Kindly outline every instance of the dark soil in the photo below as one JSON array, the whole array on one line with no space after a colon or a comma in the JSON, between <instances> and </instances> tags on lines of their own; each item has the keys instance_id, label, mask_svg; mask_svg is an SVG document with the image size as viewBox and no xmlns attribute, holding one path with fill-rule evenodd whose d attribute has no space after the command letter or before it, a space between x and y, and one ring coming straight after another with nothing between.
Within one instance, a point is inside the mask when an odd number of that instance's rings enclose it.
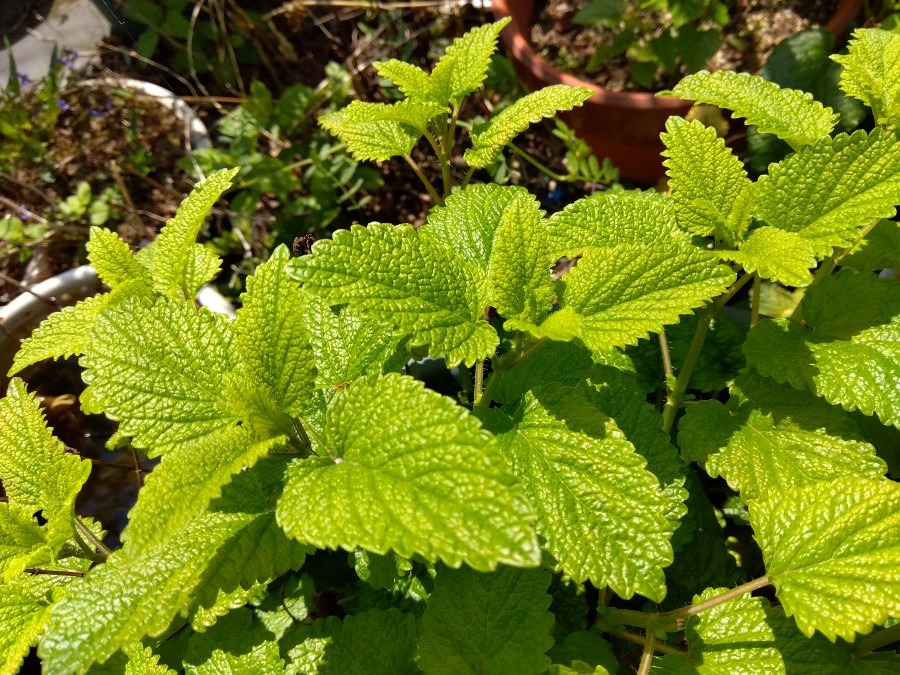
<instances>
[{"instance_id":1,"label":"dark soil","mask_svg":"<svg viewBox=\"0 0 900 675\"><path fill-rule=\"evenodd\" d=\"M739 2L729 2L731 22L723 28L724 38L718 51L706 64L706 70L732 70L755 73L764 64L774 46L787 36L814 26L825 25L839 4L838 0L743 0ZM611 44L615 32L601 27L586 27L573 24L572 17L586 4L588 0L536 0L531 39L536 51L556 64L560 69L610 90L621 91L637 88L629 74L629 61L624 55L613 59L594 73L588 73L585 67L599 44ZM661 69L657 71L654 90L670 88L688 72L683 68L675 73L664 73ZM655 35L648 35L648 39L660 34L665 26L672 25L667 12L656 12L653 23L660 27Z\"/></svg>"},{"instance_id":2,"label":"dark soil","mask_svg":"<svg viewBox=\"0 0 900 675\"><path fill-rule=\"evenodd\" d=\"M60 115L51 129L34 129L35 142L42 143L43 151L33 159L24 155L0 173L0 219L7 214L21 219L31 234L21 243L6 237L0 243L0 305L22 292L18 282L31 284L85 262L84 246L90 225L87 214L74 218L61 214L59 203L77 192L79 184L87 181L95 198L107 187L116 187L118 195L111 204L113 214L104 226L114 228L134 248L151 241L164 223L173 216L178 205L195 181L175 164L185 154L183 124L151 98L102 85L88 85L75 77L59 93ZM46 104L32 94L16 105L33 106L36 119Z\"/></svg>"}]
</instances>

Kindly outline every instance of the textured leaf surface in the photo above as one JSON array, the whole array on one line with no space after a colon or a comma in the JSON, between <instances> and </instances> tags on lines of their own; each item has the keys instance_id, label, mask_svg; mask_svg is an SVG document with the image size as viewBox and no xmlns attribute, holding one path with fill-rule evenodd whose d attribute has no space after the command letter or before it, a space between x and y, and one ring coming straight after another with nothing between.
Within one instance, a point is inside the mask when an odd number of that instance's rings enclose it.
<instances>
[{"instance_id":1,"label":"textured leaf surface","mask_svg":"<svg viewBox=\"0 0 900 675\"><path fill-rule=\"evenodd\" d=\"M179 207L174 218L167 222L154 243L152 254L148 259L150 275L156 291L173 298L191 300L196 291L197 255L194 249L196 238L210 209L226 189L231 186L231 182L239 169L224 169L210 175L204 182L199 183Z\"/></svg>"},{"instance_id":2,"label":"textured leaf surface","mask_svg":"<svg viewBox=\"0 0 900 675\"><path fill-rule=\"evenodd\" d=\"M685 246L624 244L612 247L588 249L578 263L557 286L561 310L550 315L539 327L510 322L514 327L526 330L536 337L546 337L557 340L568 340L578 337L591 349L601 352L635 343L652 332L658 332L664 325L677 322L680 315L687 313L724 291L734 279L734 273L729 268L719 265L716 253Z\"/></svg>"},{"instance_id":3,"label":"textured leaf surface","mask_svg":"<svg viewBox=\"0 0 900 675\"><path fill-rule=\"evenodd\" d=\"M429 213L425 225L418 230L421 235L456 251L468 262L486 271L492 256L495 237L506 212L513 203L532 203L537 207L536 199L522 187L491 184L473 184L447 197L445 205L433 208Z\"/></svg>"},{"instance_id":4,"label":"textured leaf surface","mask_svg":"<svg viewBox=\"0 0 900 675\"><path fill-rule=\"evenodd\" d=\"M860 658L852 655L853 646L844 642L833 643L820 635L808 637L801 633L794 622L778 607L772 607L766 598L742 596L690 617L685 628L690 657L715 673L725 675L741 675L764 672L774 675L832 675L880 673L885 665L896 669L900 663L895 657L890 663L882 661L884 654ZM693 600L695 604L724 593L728 588L709 589Z\"/></svg>"},{"instance_id":5,"label":"textured leaf surface","mask_svg":"<svg viewBox=\"0 0 900 675\"><path fill-rule=\"evenodd\" d=\"M546 541L546 547L566 574L578 583L588 579L597 587L610 586L619 596L629 598L636 592L658 601L665 595L663 568L672 562L672 551L669 541L674 527L665 517L667 501L655 476L646 470L646 463L613 422L574 389L552 385L527 395L514 421L501 435L501 443L538 513L537 530Z\"/></svg>"},{"instance_id":6,"label":"textured leaf surface","mask_svg":"<svg viewBox=\"0 0 900 675\"><path fill-rule=\"evenodd\" d=\"M481 429L476 419L448 399L425 389L418 381L396 375L354 381L336 400L328 411L325 443L328 455L296 460L289 471L289 480L277 509L278 521L289 535L321 548L362 548L380 554L392 549L405 558L416 553L457 566L464 561L476 569L491 570L499 563L534 566L539 560L538 544L529 524L533 514L504 469L505 463L491 435Z\"/></svg>"},{"instance_id":7,"label":"textured leaf surface","mask_svg":"<svg viewBox=\"0 0 900 675\"><path fill-rule=\"evenodd\" d=\"M275 520L276 501L284 489L285 471L290 461L290 456L276 455L261 460L254 466L240 472L222 490L222 495L210 505L210 511L226 514L240 514L247 519L242 527L222 543L202 574L194 598L194 606L198 600L201 607L213 606L221 592L230 593L238 588L251 589L255 584L269 581L280 576L290 569L300 569L309 549L285 535Z\"/></svg>"},{"instance_id":8,"label":"textured leaf surface","mask_svg":"<svg viewBox=\"0 0 900 675\"><path fill-rule=\"evenodd\" d=\"M855 30L849 44L848 54L831 56L844 67L841 77L841 86L847 94L860 100L872 109L877 123L893 129L900 129L900 35L885 30L860 28Z\"/></svg>"},{"instance_id":9,"label":"textured leaf surface","mask_svg":"<svg viewBox=\"0 0 900 675\"><path fill-rule=\"evenodd\" d=\"M418 234L412 227L372 223L366 228L358 226L336 232L333 239L316 242L311 255L292 260L288 272L303 283L305 290L321 297L330 305L347 303L368 319L395 327L399 334L412 334L412 346L429 345L429 354L434 357L445 356L449 366L464 362L468 365L493 354L499 338L493 328L482 319L486 301L486 281L484 273L452 252Z\"/></svg>"},{"instance_id":10,"label":"textured leaf surface","mask_svg":"<svg viewBox=\"0 0 900 675\"><path fill-rule=\"evenodd\" d=\"M20 586L7 584L2 586L0 594L0 675L15 675L20 672L20 667L31 646L35 645L49 617L50 605L37 595Z\"/></svg>"},{"instance_id":11,"label":"textured leaf surface","mask_svg":"<svg viewBox=\"0 0 900 675\"><path fill-rule=\"evenodd\" d=\"M87 245L88 257L91 264L97 271L99 277L108 287L113 288L130 281L136 281L149 286L152 283L147 270L133 255L128 244L124 241L113 231L94 226L90 230L90 239Z\"/></svg>"},{"instance_id":12,"label":"textured leaf surface","mask_svg":"<svg viewBox=\"0 0 900 675\"><path fill-rule=\"evenodd\" d=\"M0 502L0 582L13 578L29 566L33 566L40 562L53 560L53 553L46 544L45 534L32 514L34 509L7 502Z\"/></svg>"},{"instance_id":13,"label":"textured leaf surface","mask_svg":"<svg viewBox=\"0 0 900 675\"><path fill-rule=\"evenodd\" d=\"M579 106L592 95L592 91L583 87L571 87L567 85L551 85L520 98L491 119L481 127L473 130L471 138L473 147L465 151L464 159L471 168L486 168L492 164L506 144L532 124L544 118L552 117L561 111L567 111Z\"/></svg>"},{"instance_id":14,"label":"textured leaf surface","mask_svg":"<svg viewBox=\"0 0 900 675\"><path fill-rule=\"evenodd\" d=\"M551 276L551 267L556 261L554 256L549 253L549 235L536 201L531 198L514 200L505 211L497 229L488 270L489 303L504 317L537 323L549 313L555 296L554 282Z\"/></svg>"},{"instance_id":15,"label":"textured leaf surface","mask_svg":"<svg viewBox=\"0 0 900 675\"><path fill-rule=\"evenodd\" d=\"M373 66L380 76L390 79L404 95L412 99L424 98L430 87L430 74L413 64L395 59L387 60L373 63Z\"/></svg>"},{"instance_id":16,"label":"textured leaf surface","mask_svg":"<svg viewBox=\"0 0 900 675\"><path fill-rule=\"evenodd\" d=\"M578 200L548 219L554 242L554 253L573 255L586 248L615 246L621 244L656 244L660 239L671 240L687 245L690 237L678 228L676 220L675 201L652 192L626 191L608 192L599 192Z\"/></svg>"},{"instance_id":17,"label":"textured leaf surface","mask_svg":"<svg viewBox=\"0 0 900 675\"><path fill-rule=\"evenodd\" d=\"M723 476L745 502L787 487L808 485L845 476L877 479L884 475L887 466L876 456L874 447L863 441L844 412L807 393L751 373L740 377L731 389L731 397L727 405L714 401L703 401L689 407L679 425L679 444L686 460L700 462L712 477Z\"/></svg>"},{"instance_id":18,"label":"textured leaf surface","mask_svg":"<svg viewBox=\"0 0 900 675\"><path fill-rule=\"evenodd\" d=\"M761 278L775 281L789 286L802 287L808 286L812 281L810 269L816 266L816 247L800 233L787 231L769 226L763 226L753 230L747 238L741 242L737 251L720 251L721 258L737 262L749 273L757 272Z\"/></svg>"},{"instance_id":19,"label":"textured leaf surface","mask_svg":"<svg viewBox=\"0 0 900 675\"><path fill-rule=\"evenodd\" d=\"M666 516L675 528L686 513L685 501L688 495L685 487L685 468L684 463L663 428L661 416L654 407L646 402L646 396L638 387L633 375L609 366L595 366L589 375L590 391L589 399L606 415L613 419L616 425L634 446L638 453L646 459L648 468L659 481L667 501Z\"/></svg>"},{"instance_id":20,"label":"textured leaf surface","mask_svg":"<svg viewBox=\"0 0 900 675\"><path fill-rule=\"evenodd\" d=\"M9 504L33 514L40 511L47 522L47 540L54 552L73 534L74 501L90 472L91 464L75 455L66 453L63 445L46 426L43 411L36 397L27 391L23 382L14 377L9 385L6 397L0 400L0 477Z\"/></svg>"},{"instance_id":21,"label":"textured leaf surface","mask_svg":"<svg viewBox=\"0 0 900 675\"><path fill-rule=\"evenodd\" d=\"M231 326L226 318L203 309L197 311L181 302L162 297L151 303L136 299L103 314L96 323L93 347L81 360L86 369L83 377L89 386L82 397L83 406L93 411L103 411L120 422L120 432L133 436L135 445L160 453L168 446L203 436L231 424L235 420L223 400L222 375L233 367Z\"/></svg>"},{"instance_id":22,"label":"textured leaf surface","mask_svg":"<svg viewBox=\"0 0 900 675\"><path fill-rule=\"evenodd\" d=\"M882 220L873 227L863 240L859 242L845 258L841 261L841 265L861 272L878 271L885 269L900 269L900 222L893 220Z\"/></svg>"},{"instance_id":23,"label":"textured leaf surface","mask_svg":"<svg viewBox=\"0 0 900 675\"><path fill-rule=\"evenodd\" d=\"M900 427L900 389L895 385L900 379L900 290L895 283L872 275L846 271L811 287L804 298L803 307L807 328L788 320L761 321L750 333L744 347L748 362L763 374L801 389L806 389L850 411L858 409L866 415L877 414L884 424Z\"/></svg>"},{"instance_id":24,"label":"textured leaf surface","mask_svg":"<svg viewBox=\"0 0 900 675\"><path fill-rule=\"evenodd\" d=\"M467 567L456 570L439 568L422 622L423 630L419 642L419 667L426 673L444 674L501 675L516 673L520 675L534 675L545 672L551 662L544 654L554 642L550 634L555 620L548 610L552 598L546 593L551 576L543 570L524 570L502 566L490 574L479 573Z\"/></svg>"},{"instance_id":25,"label":"textured leaf surface","mask_svg":"<svg viewBox=\"0 0 900 675\"><path fill-rule=\"evenodd\" d=\"M507 18L475 28L453 41L435 66L430 78L429 85L425 99L442 104L459 104L465 96L477 90L485 79L491 57L495 50L499 33L510 20Z\"/></svg>"},{"instance_id":26,"label":"textured leaf surface","mask_svg":"<svg viewBox=\"0 0 900 675\"><path fill-rule=\"evenodd\" d=\"M459 252L465 260L476 265L487 273L488 296L487 303L496 308L503 317L537 321L549 310L555 295L550 269L558 258L550 250L549 233L537 200L524 189L517 187L505 187L490 184L470 186L448 198L445 206L432 210L425 225L420 231L422 235Z\"/></svg>"},{"instance_id":27,"label":"textured leaf surface","mask_svg":"<svg viewBox=\"0 0 900 675\"><path fill-rule=\"evenodd\" d=\"M780 490L749 505L751 523L764 556L768 576L775 585L778 598L788 616L793 616L800 630L809 637L817 630L833 641L838 635L851 642L856 634L869 632L873 625L882 625L900 612L900 485L894 482L846 477L806 487Z\"/></svg>"},{"instance_id":28,"label":"textured leaf surface","mask_svg":"<svg viewBox=\"0 0 900 675\"><path fill-rule=\"evenodd\" d=\"M392 608L386 611L375 609L346 618L343 622L331 623L328 643L324 646L322 663L316 671L319 675L414 675L419 672L414 662L416 643L416 624L415 617Z\"/></svg>"},{"instance_id":29,"label":"textured leaf surface","mask_svg":"<svg viewBox=\"0 0 900 675\"><path fill-rule=\"evenodd\" d=\"M751 182L741 162L718 136L714 128L706 126L697 120L690 122L678 117L670 117L666 123L666 132L661 137L667 149L662 153L667 159L663 164L668 168L669 182L675 202L675 209L679 224L690 232L706 236L713 235L728 243L739 241L750 222L752 199Z\"/></svg>"},{"instance_id":30,"label":"textured leaf surface","mask_svg":"<svg viewBox=\"0 0 900 675\"><path fill-rule=\"evenodd\" d=\"M93 327L98 316L113 301L113 294L105 293L90 297L51 315L41 323L35 331L24 341L15 355L13 364L8 374L13 375L27 366L45 359L65 357L83 354L90 346Z\"/></svg>"},{"instance_id":31,"label":"textured leaf surface","mask_svg":"<svg viewBox=\"0 0 900 675\"><path fill-rule=\"evenodd\" d=\"M83 674L92 663L105 661L119 649L132 647L146 635L156 636L163 632L178 613L185 611L191 600L191 595L199 580L199 574L223 543L241 529L248 517L237 514L210 514L196 520L165 548L145 557L132 560L118 552L93 570L77 584L70 585L66 596L53 607L49 624L39 650L47 675Z\"/></svg>"},{"instance_id":32,"label":"textured leaf surface","mask_svg":"<svg viewBox=\"0 0 900 675\"><path fill-rule=\"evenodd\" d=\"M771 226L790 232L797 232L814 247L816 254L829 255L833 247L846 247L858 234L861 227L874 224L878 219L893 216L900 201L900 139L876 129L869 134L861 130L849 136L842 134L834 138L825 138L772 166L768 176L760 178L754 215Z\"/></svg>"},{"instance_id":33,"label":"textured leaf surface","mask_svg":"<svg viewBox=\"0 0 900 675\"><path fill-rule=\"evenodd\" d=\"M264 442L256 442L246 427L232 426L172 447L157 467L148 475L140 493L140 498L129 513L129 521L122 535L126 553L132 557L139 557L163 546L178 532L192 520L205 511L210 501L219 495L223 485L245 466L251 466L282 439L275 438Z\"/></svg>"},{"instance_id":34,"label":"textured leaf surface","mask_svg":"<svg viewBox=\"0 0 900 675\"><path fill-rule=\"evenodd\" d=\"M392 366L401 367L408 359L408 353L398 348L398 340L390 326L365 320L361 314L345 306L330 307L320 298L305 293L304 323L315 356L316 372L316 383L318 387L332 387L348 383L365 374L385 372Z\"/></svg>"},{"instance_id":35,"label":"textured leaf surface","mask_svg":"<svg viewBox=\"0 0 900 675\"><path fill-rule=\"evenodd\" d=\"M395 156L407 156L426 129L429 120L446 111L445 107L431 103L403 101L394 104L372 103L354 101L345 108L319 117L319 125L345 143L349 152L359 161L370 160L383 161Z\"/></svg>"},{"instance_id":36,"label":"textured leaf surface","mask_svg":"<svg viewBox=\"0 0 900 675\"><path fill-rule=\"evenodd\" d=\"M185 672L192 675L218 675L264 673L284 673L284 665L279 652L279 646L275 635L266 629L262 623L255 620L251 610L246 608L233 611L223 617L209 630L192 636L185 659Z\"/></svg>"},{"instance_id":37,"label":"textured leaf surface","mask_svg":"<svg viewBox=\"0 0 900 675\"><path fill-rule=\"evenodd\" d=\"M281 246L273 252L269 261L258 267L254 274L247 279L247 291L241 297L243 305L238 312L234 327L236 335L236 349L241 356L242 368L274 391L277 405L288 413L297 414L310 399L315 383L315 367L313 353L303 319L306 308L305 298L296 283L286 274L285 267L290 257L287 247Z\"/></svg>"},{"instance_id":38,"label":"textured leaf surface","mask_svg":"<svg viewBox=\"0 0 900 675\"><path fill-rule=\"evenodd\" d=\"M784 89L762 78L744 73L720 70L711 73L703 71L685 77L670 91L661 93L732 110L735 117L746 119L747 123L757 126L760 132L773 134L793 145L810 144L831 133L838 116L814 99L811 94L792 89Z\"/></svg>"}]
</instances>

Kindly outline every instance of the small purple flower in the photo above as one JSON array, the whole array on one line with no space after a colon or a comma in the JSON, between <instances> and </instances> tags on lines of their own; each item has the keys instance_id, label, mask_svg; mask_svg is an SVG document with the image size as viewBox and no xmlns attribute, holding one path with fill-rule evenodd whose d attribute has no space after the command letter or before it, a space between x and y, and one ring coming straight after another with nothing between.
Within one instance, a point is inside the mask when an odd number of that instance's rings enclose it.
<instances>
[{"instance_id":1,"label":"small purple flower","mask_svg":"<svg viewBox=\"0 0 900 675\"><path fill-rule=\"evenodd\" d=\"M26 73L16 71L16 76L21 86L27 86L33 83L31 79Z\"/></svg>"},{"instance_id":2,"label":"small purple flower","mask_svg":"<svg viewBox=\"0 0 900 675\"><path fill-rule=\"evenodd\" d=\"M60 98L59 100L58 98L57 104L60 109L64 111L68 111L72 109L71 106L64 99Z\"/></svg>"},{"instance_id":3,"label":"small purple flower","mask_svg":"<svg viewBox=\"0 0 900 675\"><path fill-rule=\"evenodd\" d=\"M106 111L102 109L91 107L89 107L87 111L89 115L96 117L103 117Z\"/></svg>"},{"instance_id":4,"label":"small purple flower","mask_svg":"<svg viewBox=\"0 0 900 675\"><path fill-rule=\"evenodd\" d=\"M27 209L25 205L20 203L19 206L20 211L19 215L19 219L24 222L30 218L31 212Z\"/></svg>"},{"instance_id":5,"label":"small purple flower","mask_svg":"<svg viewBox=\"0 0 900 675\"><path fill-rule=\"evenodd\" d=\"M79 53L77 51L69 49L65 49L62 56L56 60L59 64L69 68L73 67L75 63L75 60L79 57Z\"/></svg>"}]
</instances>

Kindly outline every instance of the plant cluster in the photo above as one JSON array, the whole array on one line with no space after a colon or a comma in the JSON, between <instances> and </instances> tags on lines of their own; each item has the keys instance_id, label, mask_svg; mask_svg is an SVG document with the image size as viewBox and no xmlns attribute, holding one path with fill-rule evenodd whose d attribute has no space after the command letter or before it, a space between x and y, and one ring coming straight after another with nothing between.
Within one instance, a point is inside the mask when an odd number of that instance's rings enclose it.
<instances>
[{"instance_id":1,"label":"plant cluster","mask_svg":"<svg viewBox=\"0 0 900 675\"><path fill-rule=\"evenodd\" d=\"M729 6L719 0L590 0L571 18L574 24L603 29L603 38L584 67L588 73L594 73L612 60L623 55L629 59L629 74L633 81L643 88L653 89L660 70L667 75L679 73L682 68L689 73L700 71L723 43L723 29L730 21Z\"/></svg>"},{"instance_id":2,"label":"plant cluster","mask_svg":"<svg viewBox=\"0 0 900 675\"><path fill-rule=\"evenodd\" d=\"M274 214L263 241L254 242L257 256L279 243L290 243L296 237L309 234L322 235L340 215L351 215L371 198L359 191L376 189L382 185L381 177L374 168L361 165L350 157L341 145L314 125L317 111L335 107L346 100L349 75L333 62L327 70L328 77L315 89L300 83L287 87L276 100L265 85L257 80L252 83L247 101L233 109L218 122L217 129L220 138L217 147L196 150L181 162L186 167L196 162L205 176L224 167L241 166L229 199L232 224L243 231L245 241L253 241L253 219L259 214L261 201ZM229 232L215 243L223 253L241 246Z\"/></svg>"},{"instance_id":3,"label":"plant cluster","mask_svg":"<svg viewBox=\"0 0 900 675\"><path fill-rule=\"evenodd\" d=\"M210 207L229 186L237 170L218 172L196 188L153 244L135 255L111 232L93 228L89 256L110 291L55 314L21 347L12 371L45 358L79 354L86 384L81 407L120 422L117 437L162 460L145 481L117 551L107 550L99 523L77 516L72 505L91 467L52 438L35 399L17 378L0 404L0 476L9 501L0 504L0 673L12 673L35 642L48 675L92 672L429 673L614 673L632 666L640 673L887 673L898 671L898 655L881 649L900 638L900 491L896 448L900 421L900 286L876 273L900 260L896 207L900 200L900 97L891 70L900 60L900 37L878 30L859 30L841 63L843 91L872 108L877 129L832 135L837 115L810 96L749 75L700 72L681 81L670 94L721 106L788 143L794 151L754 181L712 128L672 117L664 136L671 194L617 190L591 195L548 217L524 188L468 183L529 123L579 104L590 92L558 86L529 94L471 132L460 181L450 160L462 100L480 86L503 22L477 28L453 43L431 72L394 60L376 66L405 96L391 105L356 102L319 120L360 160L406 156L423 137L441 163L442 189L425 182L437 202L422 227L376 223L337 232L298 258L280 246L250 279L235 321L193 306L195 288L214 275L220 261L194 240ZM411 354L473 369L472 396L444 397L403 372ZM659 406L649 404L639 381L645 373L624 349L650 337L658 342L664 369ZM761 317L763 280L782 289L782 318ZM746 306L747 325L713 336L711 325ZM724 372L706 347L744 355L741 370ZM679 352L667 337L685 323L693 333ZM578 262L564 274L553 269L562 256Z\"/></svg>"}]
</instances>

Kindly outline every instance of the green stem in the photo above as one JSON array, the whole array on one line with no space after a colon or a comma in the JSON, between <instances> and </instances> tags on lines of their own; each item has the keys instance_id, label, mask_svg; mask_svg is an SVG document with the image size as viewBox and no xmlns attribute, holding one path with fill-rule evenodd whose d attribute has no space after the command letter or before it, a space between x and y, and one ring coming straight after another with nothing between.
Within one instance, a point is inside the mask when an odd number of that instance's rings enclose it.
<instances>
[{"instance_id":1,"label":"green stem","mask_svg":"<svg viewBox=\"0 0 900 675\"><path fill-rule=\"evenodd\" d=\"M663 428L667 434L671 432L677 411L683 402L683 398L697 362L708 332L713 315L709 308L700 311L698 324L687 354L675 382L666 400L663 410Z\"/></svg>"},{"instance_id":2,"label":"green stem","mask_svg":"<svg viewBox=\"0 0 900 675\"><path fill-rule=\"evenodd\" d=\"M680 656L692 663L696 663L685 652L681 650L662 643L655 642L653 646L654 651L666 654L671 654ZM646 645L647 641L647 637L628 631L618 631L613 633L615 636L642 646Z\"/></svg>"},{"instance_id":3,"label":"green stem","mask_svg":"<svg viewBox=\"0 0 900 675\"><path fill-rule=\"evenodd\" d=\"M663 409L663 428L667 433L671 432L678 408L682 405L683 399L710 327L711 320L734 295L740 289L753 278L753 275L744 275L735 282L731 287L708 306L700 310L698 325L686 356L671 392L667 399Z\"/></svg>"},{"instance_id":4,"label":"green stem","mask_svg":"<svg viewBox=\"0 0 900 675\"><path fill-rule=\"evenodd\" d=\"M25 568L23 572L34 575L45 575L68 576L81 577L86 576L84 572L69 570L52 570L40 568Z\"/></svg>"},{"instance_id":5,"label":"green stem","mask_svg":"<svg viewBox=\"0 0 900 675\"><path fill-rule=\"evenodd\" d=\"M415 162L410 155L405 155L404 158L413 170L437 205L443 205L443 200L434 187Z\"/></svg>"},{"instance_id":6,"label":"green stem","mask_svg":"<svg viewBox=\"0 0 900 675\"><path fill-rule=\"evenodd\" d=\"M529 344L523 340L512 349L494 371L488 379L482 395L476 399L476 405L483 407L488 407L492 401L492 393L503 374L529 357L549 341L546 337Z\"/></svg>"},{"instance_id":7,"label":"green stem","mask_svg":"<svg viewBox=\"0 0 900 675\"><path fill-rule=\"evenodd\" d=\"M526 152L522 150L510 142L507 147L517 155L546 175L551 178L558 181L563 182L568 180L568 177L567 177L555 172Z\"/></svg>"},{"instance_id":8,"label":"green stem","mask_svg":"<svg viewBox=\"0 0 900 675\"><path fill-rule=\"evenodd\" d=\"M463 189L467 186L471 179L475 171L475 167L470 167L463 179L461 186Z\"/></svg>"},{"instance_id":9,"label":"green stem","mask_svg":"<svg viewBox=\"0 0 900 675\"><path fill-rule=\"evenodd\" d=\"M475 366L474 387L473 398L475 405L478 405L481 398L482 398L484 385L484 361L479 361Z\"/></svg>"},{"instance_id":10,"label":"green stem","mask_svg":"<svg viewBox=\"0 0 900 675\"><path fill-rule=\"evenodd\" d=\"M101 542L90 530L79 517L75 516L74 519L74 524L77 531L95 547L97 554L103 559L108 558L112 551Z\"/></svg>"},{"instance_id":11,"label":"green stem","mask_svg":"<svg viewBox=\"0 0 900 675\"><path fill-rule=\"evenodd\" d=\"M761 285L761 279L758 273L754 273L751 303L751 307L750 328L756 326L759 320Z\"/></svg>"},{"instance_id":12,"label":"green stem","mask_svg":"<svg viewBox=\"0 0 900 675\"><path fill-rule=\"evenodd\" d=\"M861 657L875 650L900 641L900 624L895 624L894 626L878 631L872 633L861 638L855 651L854 656Z\"/></svg>"},{"instance_id":13,"label":"green stem","mask_svg":"<svg viewBox=\"0 0 900 675\"><path fill-rule=\"evenodd\" d=\"M638 675L649 675L656 643L656 634L653 632L648 632L637 674Z\"/></svg>"},{"instance_id":14,"label":"green stem","mask_svg":"<svg viewBox=\"0 0 900 675\"><path fill-rule=\"evenodd\" d=\"M664 620L675 619L679 621L702 612L763 587L770 585L770 581L768 576L763 576L741 585L696 605L691 605L672 611L657 615Z\"/></svg>"}]
</instances>

